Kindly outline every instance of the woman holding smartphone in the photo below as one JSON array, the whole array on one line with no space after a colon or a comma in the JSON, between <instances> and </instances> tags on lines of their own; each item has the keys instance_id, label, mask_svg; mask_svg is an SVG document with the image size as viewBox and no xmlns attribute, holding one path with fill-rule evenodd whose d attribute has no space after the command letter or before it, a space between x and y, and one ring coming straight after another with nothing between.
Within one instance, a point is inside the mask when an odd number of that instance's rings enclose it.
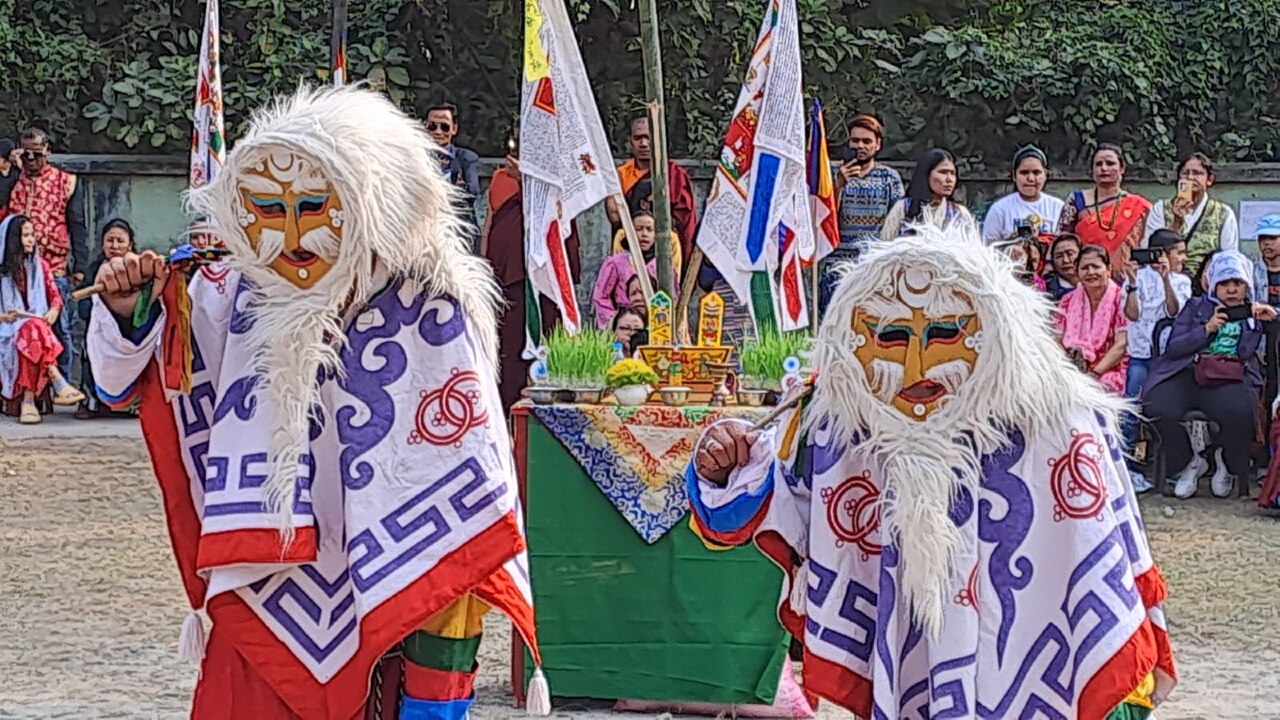
<instances>
[{"instance_id":1,"label":"woman holding smartphone","mask_svg":"<svg viewBox=\"0 0 1280 720\"><path fill-rule=\"evenodd\" d=\"M1161 228L1171 230L1187 238L1187 272L1193 275L1199 272L1209 253L1218 249L1232 251L1239 250L1239 233L1237 219L1233 210L1224 203L1210 198L1209 191L1216 181L1212 159L1202 153L1194 153L1182 161L1178 167L1177 193L1171 201L1157 201L1149 214L1146 227L1146 239Z\"/></svg>"},{"instance_id":2,"label":"woman holding smartphone","mask_svg":"<svg viewBox=\"0 0 1280 720\"><path fill-rule=\"evenodd\" d=\"M1193 455L1182 417L1190 410L1199 410L1220 427L1215 441L1222 447L1227 474L1215 474L1211 490L1216 497L1227 497L1234 482L1248 482L1250 446L1254 439L1259 396L1263 381L1257 352L1265 337L1262 322L1274 321L1278 315L1273 307L1251 301L1252 261L1237 251L1219 251L1206 271L1209 289L1205 296L1189 300L1175 319L1165 351L1152 361L1144 395L1144 416L1151 418L1162 440L1162 450L1171 473L1179 473L1174 493L1183 500L1196 494L1199 476L1208 468L1206 459Z\"/></svg>"}]
</instances>

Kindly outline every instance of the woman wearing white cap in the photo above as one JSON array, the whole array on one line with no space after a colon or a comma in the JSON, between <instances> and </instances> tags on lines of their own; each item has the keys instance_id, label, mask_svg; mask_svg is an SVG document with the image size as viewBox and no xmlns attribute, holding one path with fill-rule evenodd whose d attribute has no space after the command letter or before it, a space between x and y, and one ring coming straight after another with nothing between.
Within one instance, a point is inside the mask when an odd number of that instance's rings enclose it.
<instances>
[{"instance_id":1,"label":"woman wearing white cap","mask_svg":"<svg viewBox=\"0 0 1280 720\"><path fill-rule=\"evenodd\" d=\"M1212 489L1214 496L1227 497L1235 480L1246 483L1249 472L1249 450L1255 434L1257 406L1263 382L1257 351L1265 339L1261 321L1274 321L1278 313L1268 305L1251 302L1252 269L1250 260L1240 252L1222 251L1213 258L1207 272L1209 280L1206 295L1188 301L1176 318L1165 351L1153 362L1144 395L1144 414L1151 418L1161 438L1168 469L1180 473L1174 492L1182 500L1194 495L1207 461L1193 454L1187 434L1181 423L1184 415L1193 409L1201 412L1221 428L1216 440L1222 448L1227 472L1214 475Z\"/></svg>"}]
</instances>

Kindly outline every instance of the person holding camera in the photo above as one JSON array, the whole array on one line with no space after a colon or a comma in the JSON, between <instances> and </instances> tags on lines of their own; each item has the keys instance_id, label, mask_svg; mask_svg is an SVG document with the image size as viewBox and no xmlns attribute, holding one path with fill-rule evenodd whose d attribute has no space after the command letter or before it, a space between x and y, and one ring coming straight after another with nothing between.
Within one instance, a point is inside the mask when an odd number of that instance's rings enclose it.
<instances>
[{"instance_id":1,"label":"person holding camera","mask_svg":"<svg viewBox=\"0 0 1280 720\"><path fill-rule=\"evenodd\" d=\"M1250 446L1255 436L1257 411L1263 378L1257 353L1264 340L1263 322L1275 321L1278 312L1267 304L1251 302L1253 271L1250 259L1236 251L1220 251L1207 268L1208 290L1205 295L1188 300L1176 317L1165 350L1153 360L1144 392L1144 415L1151 419L1161 439L1168 469L1179 473L1174 492L1182 500L1197 493L1199 476L1208 468L1206 459L1193 455L1189 439L1181 419L1192 409L1203 413L1221 428L1215 439L1223 451L1227 474L1216 474L1211 485L1214 496L1227 497L1235 481L1248 482Z\"/></svg>"},{"instance_id":2,"label":"person holding camera","mask_svg":"<svg viewBox=\"0 0 1280 720\"><path fill-rule=\"evenodd\" d=\"M1016 191L997 200L988 210L983 223L983 240L989 245L1001 242L1015 234L1036 238L1040 236L1053 236L1064 205L1063 200L1043 192L1048 178L1046 153L1034 146L1027 146L1016 152L1013 161L1013 175Z\"/></svg>"},{"instance_id":3,"label":"person holding camera","mask_svg":"<svg viewBox=\"0 0 1280 720\"><path fill-rule=\"evenodd\" d=\"M837 281L834 269L840 262L856 259L864 243L878 238L888 212L904 195L903 180L897 171L879 163L876 158L882 148L884 127L874 115L864 114L852 118L847 124L848 138L834 182L838 200L839 247L822 261L822 277L820 291L820 309L825 309Z\"/></svg>"},{"instance_id":4,"label":"person holding camera","mask_svg":"<svg viewBox=\"0 0 1280 720\"><path fill-rule=\"evenodd\" d=\"M1152 235L1146 249L1134 249L1131 253L1131 261L1125 272L1125 295L1124 312L1129 321L1127 341L1129 357L1125 397L1139 398L1148 376L1152 359L1159 354L1158 340L1153 338L1159 322L1177 317L1183 305L1192 297L1191 279L1182 272L1186 256L1185 238L1167 228ZM1155 489L1147 478L1131 467L1131 478L1135 491L1140 494ZM1137 423L1127 418L1124 427L1127 442L1132 446L1137 440Z\"/></svg>"}]
</instances>

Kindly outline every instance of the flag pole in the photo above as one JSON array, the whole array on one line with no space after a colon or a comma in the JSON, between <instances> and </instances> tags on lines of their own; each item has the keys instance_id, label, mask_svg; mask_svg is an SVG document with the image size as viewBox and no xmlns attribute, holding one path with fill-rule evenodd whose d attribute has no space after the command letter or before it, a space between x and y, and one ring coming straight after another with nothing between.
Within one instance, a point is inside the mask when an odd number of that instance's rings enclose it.
<instances>
[{"instance_id":1,"label":"flag pole","mask_svg":"<svg viewBox=\"0 0 1280 720\"><path fill-rule=\"evenodd\" d=\"M659 287L678 305L677 289L673 284L671 245L669 241L672 225L669 191L668 160L666 141L663 78L656 0L639 0L641 44L651 143L651 176L653 189L656 238L655 251ZM622 206L622 214L626 214L626 205Z\"/></svg>"},{"instance_id":2,"label":"flag pole","mask_svg":"<svg viewBox=\"0 0 1280 720\"><path fill-rule=\"evenodd\" d=\"M820 274L819 267L821 262L815 259L810 267L811 275L811 301L810 306L811 334L816 336L819 326Z\"/></svg>"}]
</instances>

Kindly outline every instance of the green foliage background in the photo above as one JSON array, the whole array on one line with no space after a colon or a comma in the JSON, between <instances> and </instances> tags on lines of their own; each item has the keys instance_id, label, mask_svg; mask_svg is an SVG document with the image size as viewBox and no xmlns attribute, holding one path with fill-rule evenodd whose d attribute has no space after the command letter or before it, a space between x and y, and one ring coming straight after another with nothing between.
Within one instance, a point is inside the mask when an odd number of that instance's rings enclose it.
<instances>
[{"instance_id":1,"label":"green foliage background","mask_svg":"<svg viewBox=\"0 0 1280 720\"><path fill-rule=\"evenodd\" d=\"M1100 139L1124 143L1136 165L1167 171L1174 156L1193 149L1209 150L1222 160L1280 160L1280 0L941 0L873 2L866 0L799 0L807 90L825 98L831 139L841 140L840 121L855 111L876 110L890 128L886 155L906 159L928 145L947 146L973 164L1002 168L1015 147L1034 140L1059 163L1080 164L1083 147ZM29 121L49 127L60 149L84 152L183 152L187 145L202 2L192 0L0 0L0 129L11 133ZM462 108L462 142L496 156L518 106L523 0L358 0L349 7L352 75L384 86L401 105L418 113L439 99L449 98ZM715 157L767 0L659 0L672 152L678 156ZM306 80L327 80L329 0L223 0L223 67L230 140L250 109ZM568 0L602 112L621 150L622 129L643 98L636 12L630 0Z\"/></svg>"}]
</instances>

